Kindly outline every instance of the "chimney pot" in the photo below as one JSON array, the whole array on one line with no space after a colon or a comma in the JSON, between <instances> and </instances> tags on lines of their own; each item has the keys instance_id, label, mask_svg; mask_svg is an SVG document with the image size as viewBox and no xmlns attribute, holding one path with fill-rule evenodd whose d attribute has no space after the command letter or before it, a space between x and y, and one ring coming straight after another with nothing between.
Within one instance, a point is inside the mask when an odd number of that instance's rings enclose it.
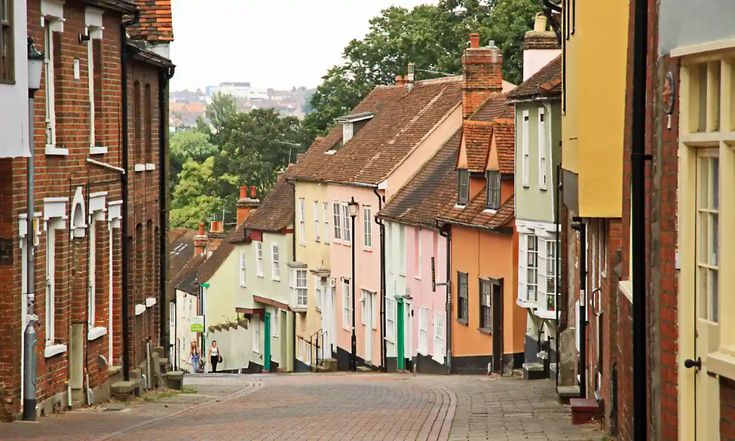
<instances>
[{"instance_id":1,"label":"chimney pot","mask_svg":"<svg viewBox=\"0 0 735 441\"><path fill-rule=\"evenodd\" d=\"M404 80L403 76L399 75L396 75L395 78L395 85L400 86L401 86L404 84Z\"/></svg>"},{"instance_id":2,"label":"chimney pot","mask_svg":"<svg viewBox=\"0 0 735 441\"><path fill-rule=\"evenodd\" d=\"M534 31L537 32L542 32L546 31L547 25L547 17L542 13L538 13L535 15L534 26Z\"/></svg>"},{"instance_id":3,"label":"chimney pot","mask_svg":"<svg viewBox=\"0 0 735 441\"><path fill-rule=\"evenodd\" d=\"M205 226L204 222L200 222L199 224L199 228L198 233L200 236L205 234Z\"/></svg>"},{"instance_id":4,"label":"chimney pot","mask_svg":"<svg viewBox=\"0 0 735 441\"><path fill-rule=\"evenodd\" d=\"M480 46L480 38L479 33L471 33L470 36L470 48L479 48Z\"/></svg>"},{"instance_id":5,"label":"chimney pot","mask_svg":"<svg viewBox=\"0 0 735 441\"><path fill-rule=\"evenodd\" d=\"M250 186L250 194L252 199L255 199L257 195L257 191L256 186Z\"/></svg>"},{"instance_id":6,"label":"chimney pot","mask_svg":"<svg viewBox=\"0 0 735 441\"><path fill-rule=\"evenodd\" d=\"M245 199L247 196L247 191L248 187L245 185L244 185L240 187L240 199Z\"/></svg>"}]
</instances>

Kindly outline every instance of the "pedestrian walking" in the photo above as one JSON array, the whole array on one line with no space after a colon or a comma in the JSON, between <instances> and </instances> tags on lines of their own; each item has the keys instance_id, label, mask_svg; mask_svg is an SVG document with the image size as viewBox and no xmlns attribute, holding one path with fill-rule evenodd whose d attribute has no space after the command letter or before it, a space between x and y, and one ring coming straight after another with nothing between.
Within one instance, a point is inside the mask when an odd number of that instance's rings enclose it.
<instances>
[{"instance_id":1,"label":"pedestrian walking","mask_svg":"<svg viewBox=\"0 0 735 441\"><path fill-rule=\"evenodd\" d=\"M217 342L213 340L210 348L209 349L209 356L212 368L211 372L217 372L217 364L222 363L222 357L220 353L220 350L217 345Z\"/></svg>"},{"instance_id":2,"label":"pedestrian walking","mask_svg":"<svg viewBox=\"0 0 735 441\"><path fill-rule=\"evenodd\" d=\"M192 368L192 373L196 373L200 372L201 366L201 355L196 341L192 341L191 344L189 357L191 362Z\"/></svg>"}]
</instances>

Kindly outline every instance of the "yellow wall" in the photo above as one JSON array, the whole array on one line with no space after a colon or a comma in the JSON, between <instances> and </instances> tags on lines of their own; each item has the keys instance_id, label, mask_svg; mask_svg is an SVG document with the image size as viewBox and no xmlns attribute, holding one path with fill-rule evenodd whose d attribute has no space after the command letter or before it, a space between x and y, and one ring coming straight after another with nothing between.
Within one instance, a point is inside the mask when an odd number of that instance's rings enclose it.
<instances>
[{"instance_id":1,"label":"yellow wall","mask_svg":"<svg viewBox=\"0 0 735 441\"><path fill-rule=\"evenodd\" d=\"M622 212L622 183L628 29L629 2L625 0L612 1L580 0L575 3L574 33L564 40L565 58L565 99L566 111L562 118L562 165L564 169L578 174L579 215L583 217L620 217Z\"/></svg>"},{"instance_id":2,"label":"yellow wall","mask_svg":"<svg viewBox=\"0 0 735 441\"><path fill-rule=\"evenodd\" d=\"M323 211L319 213L321 230L319 243L315 241L315 226L313 212L313 201L318 201L320 205L324 202L328 202L329 223L331 228L333 227L332 212L332 201L328 198L327 185L307 182L295 182L296 213L294 227L294 235L296 239L296 247L295 262L307 264L309 272L307 277L308 295L308 304L307 313L296 313L296 335L307 339L321 328L321 314L316 308L316 299L314 281L314 277L310 270L320 269L330 269L330 254L329 245L325 243L323 231ZM298 204L300 198L305 198L305 224L306 236L302 242L300 235ZM333 237L330 230L329 238Z\"/></svg>"},{"instance_id":3,"label":"yellow wall","mask_svg":"<svg viewBox=\"0 0 735 441\"><path fill-rule=\"evenodd\" d=\"M239 265L239 253L233 251L208 280L209 288L205 288L204 295L204 300L206 323L206 327L232 321L237 319L237 315L235 310L236 304L235 300L237 291L233 286L238 286L239 277L238 273Z\"/></svg>"}]
</instances>

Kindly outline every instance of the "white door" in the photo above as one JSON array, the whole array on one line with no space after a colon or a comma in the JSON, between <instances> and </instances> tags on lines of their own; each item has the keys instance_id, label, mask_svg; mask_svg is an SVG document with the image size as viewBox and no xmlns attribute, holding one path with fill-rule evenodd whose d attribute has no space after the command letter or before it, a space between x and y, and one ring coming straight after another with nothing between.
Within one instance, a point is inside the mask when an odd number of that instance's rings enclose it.
<instances>
[{"instance_id":1,"label":"white door","mask_svg":"<svg viewBox=\"0 0 735 441\"><path fill-rule=\"evenodd\" d=\"M363 313L365 316L365 362L367 363L371 362L372 348L372 333L373 311L373 294L369 292L365 292L365 296L364 309Z\"/></svg>"},{"instance_id":2,"label":"white door","mask_svg":"<svg viewBox=\"0 0 735 441\"><path fill-rule=\"evenodd\" d=\"M412 331L414 329L412 309L412 305L410 300L406 300L404 310L405 317L404 324L404 330L405 342L404 357L410 360L413 358L412 337L413 336ZM408 371L408 364L406 368Z\"/></svg>"},{"instance_id":3,"label":"white door","mask_svg":"<svg viewBox=\"0 0 735 441\"><path fill-rule=\"evenodd\" d=\"M336 309L336 284L329 287L329 301L328 309L330 317L330 326L328 330L329 351L330 351L328 358L331 358L334 351L336 351L336 334L337 330L336 325L336 318L337 314Z\"/></svg>"}]
</instances>

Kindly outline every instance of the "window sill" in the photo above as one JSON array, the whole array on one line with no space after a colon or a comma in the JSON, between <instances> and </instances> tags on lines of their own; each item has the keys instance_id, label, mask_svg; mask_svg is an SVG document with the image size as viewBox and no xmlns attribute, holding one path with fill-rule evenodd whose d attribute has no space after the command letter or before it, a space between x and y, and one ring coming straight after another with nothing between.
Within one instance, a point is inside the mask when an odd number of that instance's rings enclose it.
<instances>
[{"instance_id":1,"label":"window sill","mask_svg":"<svg viewBox=\"0 0 735 441\"><path fill-rule=\"evenodd\" d=\"M45 150L45 154L49 156L67 156L69 153L68 149L64 148L60 148L53 145L46 145Z\"/></svg>"},{"instance_id":2,"label":"window sill","mask_svg":"<svg viewBox=\"0 0 735 441\"><path fill-rule=\"evenodd\" d=\"M544 319L555 319L556 317L556 311L554 310L549 310L544 308L540 308L536 310L535 309L534 314L538 317Z\"/></svg>"},{"instance_id":3,"label":"window sill","mask_svg":"<svg viewBox=\"0 0 735 441\"><path fill-rule=\"evenodd\" d=\"M529 309L537 306L535 301L530 301L519 299L516 300L517 305L523 308Z\"/></svg>"},{"instance_id":4,"label":"window sill","mask_svg":"<svg viewBox=\"0 0 735 441\"><path fill-rule=\"evenodd\" d=\"M55 345L50 345L45 347L44 352L44 356L45 358L49 358L66 352L67 350L67 345L63 344L53 344Z\"/></svg>"},{"instance_id":5,"label":"window sill","mask_svg":"<svg viewBox=\"0 0 735 441\"><path fill-rule=\"evenodd\" d=\"M466 319L462 319L456 318L458 319L455 319L457 323L464 326L468 326L468 321Z\"/></svg>"},{"instance_id":6,"label":"window sill","mask_svg":"<svg viewBox=\"0 0 735 441\"><path fill-rule=\"evenodd\" d=\"M145 171L145 164L135 164L134 167L134 171L137 172L141 172Z\"/></svg>"},{"instance_id":7,"label":"window sill","mask_svg":"<svg viewBox=\"0 0 735 441\"><path fill-rule=\"evenodd\" d=\"M290 308L293 312L300 313L306 313L308 308L308 306L305 306L291 305Z\"/></svg>"},{"instance_id":8,"label":"window sill","mask_svg":"<svg viewBox=\"0 0 735 441\"><path fill-rule=\"evenodd\" d=\"M156 169L156 167L154 163L146 163L145 166L145 170L148 171L152 171Z\"/></svg>"},{"instance_id":9,"label":"window sill","mask_svg":"<svg viewBox=\"0 0 735 441\"><path fill-rule=\"evenodd\" d=\"M107 328L103 327L94 327L90 329L89 329L87 338L89 342L98 339L103 336L107 334Z\"/></svg>"},{"instance_id":10,"label":"window sill","mask_svg":"<svg viewBox=\"0 0 735 441\"><path fill-rule=\"evenodd\" d=\"M257 274L255 275L259 278L264 278L264 274Z\"/></svg>"},{"instance_id":11,"label":"window sill","mask_svg":"<svg viewBox=\"0 0 735 441\"><path fill-rule=\"evenodd\" d=\"M482 328L477 328L478 331L484 334L488 335L492 335L492 331L490 328L484 327L480 327Z\"/></svg>"},{"instance_id":12,"label":"window sill","mask_svg":"<svg viewBox=\"0 0 735 441\"><path fill-rule=\"evenodd\" d=\"M623 280L618 282L618 286L619 290L627 299L631 304L633 303L632 290L632 280Z\"/></svg>"},{"instance_id":13,"label":"window sill","mask_svg":"<svg viewBox=\"0 0 735 441\"><path fill-rule=\"evenodd\" d=\"M483 209L483 213L486 214L497 214L497 209L488 208L484 208L486 209Z\"/></svg>"},{"instance_id":14,"label":"window sill","mask_svg":"<svg viewBox=\"0 0 735 441\"><path fill-rule=\"evenodd\" d=\"M157 299L153 297L148 297L147 299L146 297L145 304L146 308L149 308L157 304Z\"/></svg>"},{"instance_id":15,"label":"window sill","mask_svg":"<svg viewBox=\"0 0 735 441\"><path fill-rule=\"evenodd\" d=\"M136 303L134 312L136 316L142 315L145 312L146 308L144 304L137 304Z\"/></svg>"},{"instance_id":16,"label":"window sill","mask_svg":"<svg viewBox=\"0 0 735 441\"><path fill-rule=\"evenodd\" d=\"M281 281L280 277L276 278L271 278L272 281L279 282Z\"/></svg>"},{"instance_id":17,"label":"window sill","mask_svg":"<svg viewBox=\"0 0 735 441\"><path fill-rule=\"evenodd\" d=\"M711 353L706 356L705 365L708 372L714 373L732 380L735 380L735 346L731 345L720 348L721 349L716 352Z\"/></svg>"},{"instance_id":18,"label":"window sill","mask_svg":"<svg viewBox=\"0 0 735 441\"><path fill-rule=\"evenodd\" d=\"M89 151L90 155L97 155L104 154L108 153L108 148L103 146L91 146Z\"/></svg>"},{"instance_id":19,"label":"window sill","mask_svg":"<svg viewBox=\"0 0 735 441\"><path fill-rule=\"evenodd\" d=\"M365 252L372 253L373 251L372 247L363 247L362 251Z\"/></svg>"}]
</instances>

